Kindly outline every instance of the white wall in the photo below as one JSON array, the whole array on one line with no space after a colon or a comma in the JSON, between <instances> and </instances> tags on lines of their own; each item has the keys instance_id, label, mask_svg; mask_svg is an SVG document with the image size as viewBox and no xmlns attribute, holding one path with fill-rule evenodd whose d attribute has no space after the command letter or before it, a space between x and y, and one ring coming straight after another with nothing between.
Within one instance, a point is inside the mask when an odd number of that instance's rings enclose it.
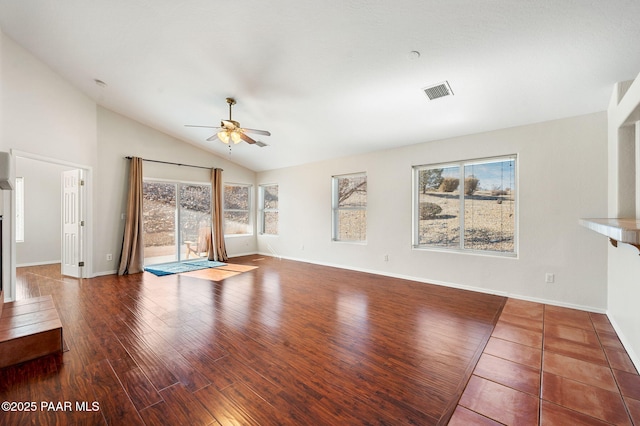
<instances>
[{"instance_id":1,"label":"white wall","mask_svg":"<svg viewBox=\"0 0 640 426\"><path fill-rule=\"evenodd\" d=\"M47 157L90 166L95 165L97 148L96 127L96 104L88 97L72 86L56 73L8 37L3 35L3 56L1 77L3 125L0 130L5 150L10 148Z\"/></svg>"},{"instance_id":2,"label":"white wall","mask_svg":"<svg viewBox=\"0 0 640 426\"><path fill-rule=\"evenodd\" d=\"M608 286L608 315L637 369L640 369L640 311L638 305L640 298L640 257L638 251L635 247L626 244L620 243L617 248L609 247L608 260L609 275Z\"/></svg>"},{"instance_id":3,"label":"white wall","mask_svg":"<svg viewBox=\"0 0 640 426\"><path fill-rule=\"evenodd\" d=\"M12 150L65 163L72 163L93 167L96 162L97 143L96 132L96 104L88 97L72 86L55 72L4 34L0 32L2 56L0 76L0 110L2 114L2 125L0 129L0 143L4 151ZM4 227L5 231L12 229L11 194L4 191L3 197ZM16 254L14 249L3 253L3 265L6 271L10 271L10 266L15 266ZM6 232L3 236L7 245L12 240L13 236ZM4 281L6 290L9 281ZM15 270L10 273L15 277ZM4 294L10 298L14 295Z\"/></svg>"},{"instance_id":4,"label":"white wall","mask_svg":"<svg viewBox=\"0 0 640 426\"><path fill-rule=\"evenodd\" d=\"M615 86L609 110L609 167L608 171L609 187L609 217L632 217L636 199L640 198L640 185L636 186L640 169L640 164L632 164L635 170L630 167L626 157L633 155L640 146L636 141L640 136L635 134L633 122L640 119L640 74L633 83L627 82ZM608 252L608 315L636 367L640 370L640 310L638 306L640 299L640 258L638 249L627 244L619 243L617 249L609 245ZM625 131L620 131L620 126L625 122L632 125L624 127ZM640 219L640 211L635 211L635 218ZM599 237L606 240L604 236Z\"/></svg>"},{"instance_id":5,"label":"white wall","mask_svg":"<svg viewBox=\"0 0 640 426\"><path fill-rule=\"evenodd\" d=\"M606 240L578 225L579 217L603 217L607 211L607 129L605 112L583 116L427 143L396 149L284 169L258 173L258 184L279 183L279 236L258 236L258 248L262 253L460 287L603 312L607 306L607 286ZM500 257L412 249L412 166L503 155L518 153L519 193L519 254L517 259ZM331 242L331 175L365 171L368 177L368 228L366 245ZM556 283L544 284L545 272L555 273ZM391 260L384 262L384 254L389 254Z\"/></svg>"},{"instance_id":6,"label":"white wall","mask_svg":"<svg viewBox=\"0 0 640 426\"><path fill-rule=\"evenodd\" d=\"M15 162L16 176L24 178L25 241L16 243L16 266L34 265L52 263L59 263L61 258L61 229L62 225L61 212L61 173L70 168L62 166L31 159L16 157Z\"/></svg>"},{"instance_id":7,"label":"white wall","mask_svg":"<svg viewBox=\"0 0 640 426\"><path fill-rule=\"evenodd\" d=\"M97 169L98 182L95 196L97 200L95 240L95 271L99 274L116 272L121 248L124 223L120 216L126 212L126 197L128 173L128 161L125 156L135 156L155 160L222 168L224 182L244 183L255 185L255 173L234 163L167 135L107 109L98 107L98 153L99 161ZM210 182L210 170L143 162L143 173L145 177L192 182ZM256 252L257 248L255 236L231 237L226 239L227 253L231 256ZM114 261L107 261L106 256L109 252L114 255Z\"/></svg>"},{"instance_id":8,"label":"white wall","mask_svg":"<svg viewBox=\"0 0 640 426\"><path fill-rule=\"evenodd\" d=\"M0 297L0 304L4 303L4 293L8 295L8 291L3 289L5 287L9 287L10 276L9 265L9 252L10 252L7 242L9 241L8 222L6 225L3 221L0 225L2 228L2 247L0 250L0 261L2 265L2 273L0 277L0 290L5 291ZM0 27L0 99L2 99L2 77L3 73L2 69L3 47L4 36ZM9 191L0 190L0 216L4 216L5 197L9 198ZM5 151L4 145L4 141L1 130L3 126L2 102L0 102L0 151Z\"/></svg>"}]
</instances>

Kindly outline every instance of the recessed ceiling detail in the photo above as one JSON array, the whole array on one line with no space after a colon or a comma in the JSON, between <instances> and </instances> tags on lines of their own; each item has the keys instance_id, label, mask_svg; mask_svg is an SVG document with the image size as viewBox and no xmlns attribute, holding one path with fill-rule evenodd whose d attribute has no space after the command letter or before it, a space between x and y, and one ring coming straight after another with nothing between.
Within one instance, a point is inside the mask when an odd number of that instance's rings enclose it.
<instances>
[{"instance_id":1,"label":"recessed ceiling detail","mask_svg":"<svg viewBox=\"0 0 640 426\"><path fill-rule=\"evenodd\" d=\"M423 90L429 99L430 100L434 100L443 97L449 96L453 96L453 92L448 82L444 80L444 82L423 88Z\"/></svg>"}]
</instances>

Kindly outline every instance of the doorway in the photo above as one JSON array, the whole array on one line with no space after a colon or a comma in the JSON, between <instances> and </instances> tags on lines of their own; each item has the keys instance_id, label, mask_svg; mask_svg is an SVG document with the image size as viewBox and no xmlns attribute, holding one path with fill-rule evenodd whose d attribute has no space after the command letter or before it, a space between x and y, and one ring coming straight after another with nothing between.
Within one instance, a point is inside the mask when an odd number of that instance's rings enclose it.
<instances>
[{"instance_id":1,"label":"doorway","mask_svg":"<svg viewBox=\"0 0 640 426\"><path fill-rule=\"evenodd\" d=\"M87 193L91 187L85 183L90 170L76 165L25 153L14 153L16 178L21 177L23 190L21 198L17 192L13 203L17 213L13 217L16 231L15 248L15 267L53 264L61 264L61 274L78 278L88 277L87 238L89 233L84 232ZM75 187L69 185L73 180ZM69 226L77 228L72 230Z\"/></svg>"}]
</instances>

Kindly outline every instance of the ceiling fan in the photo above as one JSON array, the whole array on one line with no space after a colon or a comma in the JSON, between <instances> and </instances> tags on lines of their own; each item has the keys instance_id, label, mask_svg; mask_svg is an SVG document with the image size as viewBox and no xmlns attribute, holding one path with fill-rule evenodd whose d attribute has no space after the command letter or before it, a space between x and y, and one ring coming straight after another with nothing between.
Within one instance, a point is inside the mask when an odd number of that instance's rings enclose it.
<instances>
[{"instance_id":1,"label":"ceiling fan","mask_svg":"<svg viewBox=\"0 0 640 426\"><path fill-rule=\"evenodd\" d=\"M207 141L211 141L217 138L225 144L232 142L236 144L243 140L248 143L263 147L268 145L260 141L256 141L245 133L252 133L267 136L272 135L269 131L245 128L241 127L239 122L232 119L232 106L236 104L235 98L226 98L226 101L229 106L229 119L227 120L223 119L220 126L187 125L184 126L189 127L198 127L220 129L217 133L206 139Z\"/></svg>"}]
</instances>

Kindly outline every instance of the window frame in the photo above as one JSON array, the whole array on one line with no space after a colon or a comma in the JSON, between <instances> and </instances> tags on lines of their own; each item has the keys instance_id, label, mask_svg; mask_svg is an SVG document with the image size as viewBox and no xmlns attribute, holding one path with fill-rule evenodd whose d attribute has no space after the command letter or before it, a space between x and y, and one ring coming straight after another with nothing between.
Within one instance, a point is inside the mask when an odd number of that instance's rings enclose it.
<instances>
[{"instance_id":1,"label":"window frame","mask_svg":"<svg viewBox=\"0 0 640 426\"><path fill-rule=\"evenodd\" d=\"M15 232L16 232L15 237L16 243L23 243L25 240L25 198L24 181L24 177L15 177L15 201L16 205L15 210L15 217L16 221Z\"/></svg>"},{"instance_id":2,"label":"window frame","mask_svg":"<svg viewBox=\"0 0 640 426\"><path fill-rule=\"evenodd\" d=\"M367 242L367 210L368 204L366 201L364 207L338 207L339 201L338 197L339 193L339 179L345 178L364 177L368 185L368 179L366 171L346 174L336 175L332 175L332 241L337 242L345 243L366 244ZM342 211L361 211L362 209L365 213L365 238L361 240L359 239L340 239L339 234L340 230L339 226L339 213ZM366 196L368 196L368 186Z\"/></svg>"},{"instance_id":3,"label":"window frame","mask_svg":"<svg viewBox=\"0 0 640 426\"><path fill-rule=\"evenodd\" d=\"M412 165L412 217L412 248L418 250L439 251L511 258L518 258L519 252L519 154L507 154L505 155L429 164ZM513 251L508 252L473 248L465 248L465 196L464 192L465 172L465 167L475 165L500 162L502 161L513 161L514 167L512 192L514 192L513 199L514 216L513 221ZM459 197L459 240L457 247L449 247L424 244L420 244L420 170L446 168L459 167L458 176L460 184Z\"/></svg>"},{"instance_id":4,"label":"window frame","mask_svg":"<svg viewBox=\"0 0 640 426\"><path fill-rule=\"evenodd\" d=\"M279 235L279 184L275 183L271 183L267 184L260 184L259 187L258 215L258 221L259 229L258 231L260 235L275 236ZM278 208L265 208L265 189L268 187L276 187L278 192ZM276 227L277 228L275 233L267 233L265 223L266 217L265 213L276 213L278 220Z\"/></svg>"},{"instance_id":5,"label":"window frame","mask_svg":"<svg viewBox=\"0 0 640 426\"><path fill-rule=\"evenodd\" d=\"M253 209L253 184L240 183L224 182L223 187L222 201L223 207L222 211L223 217L223 225L224 237L245 237L254 235L254 227L252 211ZM225 197L226 192L225 190L227 186L244 187L248 188L248 198L247 202L248 206L247 210L241 209L227 209ZM248 220L248 225L249 233L242 233L226 234L226 212L247 212Z\"/></svg>"},{"instance_id":6,"label":"window frame","mask_svg":"<svg viewBox=\"0 0 640 426\"><path fill-rule=\"evenodd\" d=\"M181 228L183 212L181 206L182 197L181 195L182 187L187 186L197 186L208 187L210 200L210 209L212 213L214 207L213 192L213 188L210 182L185 181L181 180L170 179L150 177L143 177L143 199L144 197L144 183L172 185L175 191L175 203L176 203L174 215L174 243L176 250L176 258L170 262L183 262L190 259L182 259L183 252L181 249L184 242L182 235ZM209 213L209 226L212 227L211 220L211 213ZM142 221L143 233L146 232L144 226L144 220ZM148 258L143 257L145 265ZM148 265L156 264L158 263L148 263Z\"/></svg>"}]
</instances>

